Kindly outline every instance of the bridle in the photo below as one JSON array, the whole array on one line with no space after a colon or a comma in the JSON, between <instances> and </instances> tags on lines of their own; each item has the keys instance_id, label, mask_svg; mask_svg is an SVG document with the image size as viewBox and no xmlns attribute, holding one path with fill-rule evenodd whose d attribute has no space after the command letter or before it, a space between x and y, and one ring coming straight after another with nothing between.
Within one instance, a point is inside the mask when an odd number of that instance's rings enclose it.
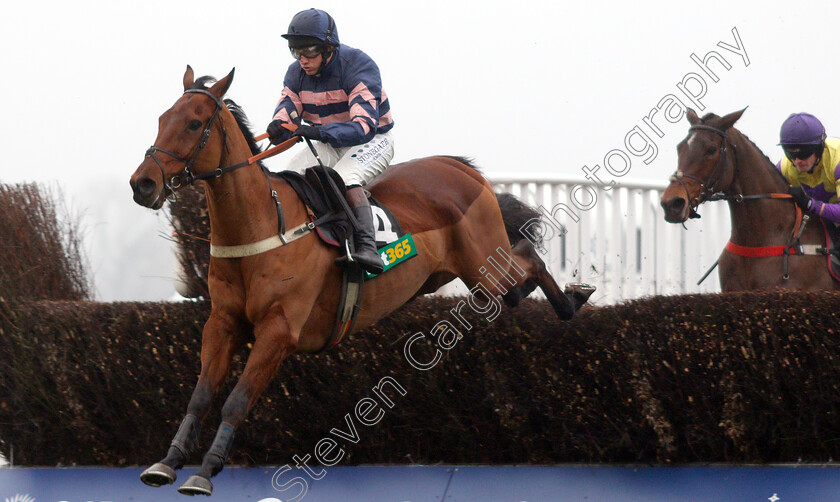
<instances>
[{"instance_id":1,"label":"bridle","mask_svg":"<svg viewBox=\"0 0 840 502\"><path fill-rule=\"evenodd\" d=\"M690 213L689 218L699 218L696 208L705 201L718 201L722 200L740 202L747 200L762 199L789 199L793 197L788 193L770 193L746 195L740 193L729 195L715 189L715 185L722 178L724 165L724 158L730 147L733 151L737 150L736 145L729 142L725 131L703 124L690 126L689 131L698 130L709 130L721 136L722 140L719 157L714 168L708 178L704 180L696 176L677 170L668 180L672 182L678 182L686 192L686 200L690 201ZM690 192L682 178L687 178L698 183L703 191L693 198L690 197ZM737 178L739 167L736 154L733 158L734 171L733 179ZM801 211L797 205L797 210Z\"/></svg>"},{"instance_id":2,"label":"bridle","mask_svg":"<svg viewBox=\"0 0 840 502\"><path fill-rule=\"evenodd\" d=\"M689 218L699 218L700 216L696 209L703 202L707 200L724 200L727 196L721 193L716 193L714 185L720 181L725 164L724 159L728 151L727 145L730 145L725 131L714 127L702 124L696 124L689 127L689 132L696 130L707 130L719 135L722 139L717 162L709 177L705 180L693 175L678 170L668 179L672 182L677 182L682 186L686 193L686 198L689 202ZM692 198L683 178L686 178L696 182L700 185L701 191L696 197ZM738 166L737 161L733 160L734 167L737 175ZM739 200L743 200L745 196L738 194ZM731 145L734 150L736 145Z\"/></svg>"},{"instance_id":3,"label":"bridle","mask_svg":"<svg viewBox=\"0 0 840 502\"><path fill-rule=\"evenodd\" d=\"M699 130L707 130L713 132L722 138L718 159L714 168L706 180L678 170L669 178L671 182L677 181L686 192L686 199L690 201L689 218L699 218L696 208L704 201L717 201L721 200L734 201L739 203L745 200L764 199L793 199L789 193L769 193L748 195L740 194L728 195L721 191L715 191L715 185L723 177L724 158L729 150L730 145L735 152L736 146L729 142L725 131L705 124L697 124L690 127L688 131ZM729 241L724 249L733 254L745 257L758 257L783 256L783 276L785 280L789 279L789 264L788 260L790 255L815 255L826 254L823 247L808 245L802 245L800 240L809 219L808 215L804 214L798 204L794 203L796 214L792 231L787 245L750 247L738 245ZM694 198L690 198L690 192L682 178L687 178L699 183L702 191ZM737 156L733 156L733 164L734 168L733 179L737 178L738 170ZM704 280L717 264L717 260L701 279L698 284Z\"/></svg>"},{"instance_id":4,"label":"bridle","mask_svg":"<svg viewBox=\"0 0 840 502\"><path fill-rule=\"evenodd\" d=\"M221 111L225 106L221 100L207 90L201 89L188 89L183 92L187 94L192 93L203 94L211 98L216 105L215 109L202 134L200 141L189 159L180 156L173 152L153 145L145 152L145 156L152 158L160 169L164 187L153 204L159 203L161 196L174 199L176 190L183 186L192 184L197 180L206 179L212 177L218 177L228 171L248 165L247 162L224 168L220 168L210 172L196 175L192 174L192 168L200 152L205 148L216 119ZM155 154L161 152L185 164L184 170L167 180L163 166ZM223 144L226 144L226 131L222 126Z\"/></svg>"},{"instance_id":5,"label":"bridle","mask_svg":"<svg viewBox=\"0 0 840 502\"><path fill-rule=\"evenodd\" d=\"M153 145L145 152L145 156L154 160L161 172L164 188L152 204L156 205L162 197L174 200L176 191L183 186L190 185L196 181L220 177L226 173L253 164L262 159L284 151L302 138L295 137L273 147L242 162L226 167L221 167L205 173L193 174L192 168L200 152L205 148L216 119L221 111L226 105L213 94L204 89L186 89L183 94L196 93L210 97L217 106L206 126L199 142L189 159L182 157L175 153ZM278 234L256 243L234 246L211 246L211 256L230 258L252 256L286 244L301 237L314 229L314 225L309 221L286 232L284 213L277 192L272 187L268 171L262 167L271 195L275 203L278 220ZM163 153L185 164L184 170L173 176L168 181L162 164L155 154L158 152ZM223 146L227 144L226 132L224 126L220 124Z\"/></svg>"}]
</instances>

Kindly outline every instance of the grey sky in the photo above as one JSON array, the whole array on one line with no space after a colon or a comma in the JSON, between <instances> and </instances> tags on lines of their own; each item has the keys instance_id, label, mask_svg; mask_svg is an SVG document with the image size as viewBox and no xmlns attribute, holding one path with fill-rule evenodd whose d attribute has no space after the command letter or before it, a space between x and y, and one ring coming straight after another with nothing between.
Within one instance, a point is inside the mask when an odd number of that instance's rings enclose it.
<instances>
[{"instance_id":1,"label":"grey sky","mask_svg":"<svg viewBox=\"0 0 840 502\"><path fill-rule=\"evenodd\" d=\"M642 119L669 93L687 102L676 86L692 71L703 77L707 87L701 112L724 114L750 105L738 126L775 162L782 153L776 145L780 123L793 111L809 111L822 119L830 135L840 135L840 105L833 95L838 73L831 56L836 43L836 4L828 1L791 3L778 1L634 2L474 2L442 1L369 3L329 1L311 3L256 1L235 3L210 0L202 3L156 0L143 2L25 2L7 7L0 23L4 77L0 86L4 99L1 182L41 181L58 183L68 196L72 210L81 214L101 300L168 298L172 263L164 219L133 204L127 180L156 136L157 117L180 96L183 71L188 63L200 74L222 76L236 66L236 77L228 95L245 109L256 132L262 132L269 121L291 58L280 36L294 13L310 6L326 9L334 16L342 42L363 49L378 62L396 121L396 162L437 153L472 156L489 176L583 177L582 167L600 165L612 149L627 150L623 139L636 125L652 136ZM659 152L648 166L636 155L624 178L664 180L675 168L675 146L688 130L685 120L672 124L654 117L664 137L650 136ZM690 58L692 53L701 58L714 49L732 66L730 70L711 62L719 81L715 83ZM717 43L735 44L732 28L736 28L750 63ZM268 162L273 170L283 169L283 155ZM598 173L604 180L617 179L602 168Z\"/></svg>"}]
</instances>

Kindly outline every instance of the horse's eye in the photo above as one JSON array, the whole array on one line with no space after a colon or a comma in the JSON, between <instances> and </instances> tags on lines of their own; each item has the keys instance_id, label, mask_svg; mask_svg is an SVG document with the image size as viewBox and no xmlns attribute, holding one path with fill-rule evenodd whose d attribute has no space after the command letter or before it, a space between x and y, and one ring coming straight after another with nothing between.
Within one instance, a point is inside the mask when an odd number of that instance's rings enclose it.
<instances>
[{"instance_id":1,"label":"horse's eye","mask_svg":"<svg viewBox=\"0 0 840 502\"><path fill-rule=\"evenodd\" d=\"M705 153L706 153L707 156L710 156L717 152L717 147L712 146L707 148Z\"/></svg>"},{"instance_id":2,"label":"horse's eye","mask_svg":"<svg viewBox=\"0 0 840 502\"><path fill-rule=\"evenodd\" d=\"M193 131L197 130L201 127L202 123L198 120L194 119L189 123L188 128Z\"/></svg>"}]
</instances>

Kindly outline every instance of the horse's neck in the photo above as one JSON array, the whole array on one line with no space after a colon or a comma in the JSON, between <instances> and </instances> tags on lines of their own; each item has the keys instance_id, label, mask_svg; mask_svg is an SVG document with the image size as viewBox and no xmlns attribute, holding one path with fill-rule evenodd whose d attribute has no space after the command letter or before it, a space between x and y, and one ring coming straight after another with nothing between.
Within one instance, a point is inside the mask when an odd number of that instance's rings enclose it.
<instances>
[{"instance_id":1,"label":"horse's neck","mask_svg":"<svg viewBox=\"0 0 840 502\"><path fill-rule=\"evenodd\" d=\"M760 246L786 244L794 224L795 210L786 199L750 199L739 202L730 198L729 203L731 219L731 241L744 246ZM738 167L732 183L724 192L729 196L786 193L787 187L782 178L772 171L776 169L756 146L739 133L735 135L736 146L734 153Z\"/></svg>"},{"instance_id":2,"label":"horse's neck","mask_svg":"<svg viewBox=\"0 0 840 502\"><path fill-rule=\"evenodd\" d=\"M276 234L278 225L277 208L271 193L272 188L267 178L258 165L254 164L230 171L219 177L209 178L206 185L206 195L211 231L211 241L217 245L239 245L255 242ZM227 110L221 115L226 132L226 143L221 167L231 166L248 160L252 153L233 116ZM290 196L286 190L277 190L281 203ZM293 204L283 204L283 209L288 212Z\"/></svg>"}]
</instances>

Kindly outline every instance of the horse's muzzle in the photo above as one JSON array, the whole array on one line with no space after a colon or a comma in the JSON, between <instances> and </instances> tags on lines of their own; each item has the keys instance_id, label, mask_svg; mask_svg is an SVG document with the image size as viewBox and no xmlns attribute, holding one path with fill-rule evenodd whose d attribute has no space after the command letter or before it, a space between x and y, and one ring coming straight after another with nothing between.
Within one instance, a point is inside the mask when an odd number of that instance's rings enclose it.
<instances>
[{"instance_id":1,"label":"horse's muzzle","mask_svg":"<svg viewBox=\"0 0 840 502\"><path fill-rule=\"evenodd\" d=\"M666 222L673 223L681 223L687 221L689 214L689 206L688 201L684 198L679 196L673 197L667 200L663 197L660 203L664 210Z\"/></svg>"},{"instance_id":2,"label":"horse's muzzle","mask_svg":"<svg viewBox=\"0 0 840 502\"><path fill-rule=\"evenodd\" d=\"M154 209L159 209L163 204L164 198L160 193L163 189L154 179L147 177L140 177L136 179L133 176L130 183L133 193L133 198L136 203L142 206Z\"/></svg>"}]
</instances>

